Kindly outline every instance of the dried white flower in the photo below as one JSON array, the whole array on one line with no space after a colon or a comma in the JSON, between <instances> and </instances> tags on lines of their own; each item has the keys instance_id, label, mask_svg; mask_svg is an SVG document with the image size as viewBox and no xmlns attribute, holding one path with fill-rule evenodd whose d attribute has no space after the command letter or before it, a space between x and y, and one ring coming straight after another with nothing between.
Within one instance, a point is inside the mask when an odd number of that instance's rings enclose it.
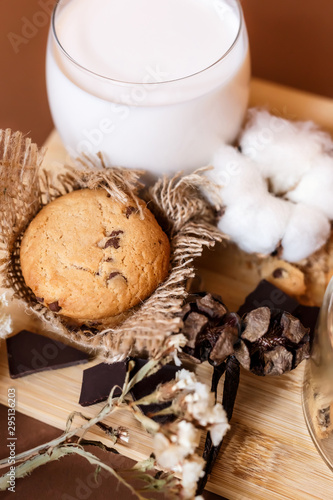
<instances>
[{"instance_id":1,"label":"dried white flower","mask_svg":"<svg viewBox=\"0 0 333 500\"><path fill-rule=\"evenodd\" d=\"M230 428L226 414L221 404L216 404L210 413L209 420L210 425L208 425L210 432L211 439L214 446L218 446L222 440L224 436Z\"/></svg>"},{"instance_id":2,"label":"dried white flower","mask_svg":"<svg viewBox=\"0 0 333 500\"><path fill-rule=\"evenodd\" d=\"M189 459L184 461L182 468L182 485L185 493L184 497L189 499L193 499L196 491L197 481L204 476L204 470L205 462L202 458L197 456L194 456Z\"/></svg>"},{"instance_id":3,"label":"dried white flower","mask_svg":"<svg viewBox=\"0 0 333 500\"><path fill-rule=\"evenodd\" d=\"M0 338L4 339L10 335L13 331L12 326L12 319L10 315L4 311L5 307L9 306L8 305L8 301L7 301L5 293L3 293L0 297Z\"/></svg>"},{"instance_id":4,"label":"dried white flower","mask_svg":"<svg viewBox=\"0 0 333 500\"><path fill-rule=\"evenodd\" d=\"M161 467L173 470L179 469L179 467L187 456L193 454L199 442L199 432L190 422L182 421L177 424L175 432L171 434L170 438L161 432L155 434L153 443L155 455L158 463Z\"/></svg>"},{"instance_id":5,"label":"dried white flower","mask_svg":"<svg viewBox=\"0 0 333 500\"><path fill-rule=\"evenodd\" d=\"M176 382L173 387L174 392L175 391L182 390L186 388L190 390L194 390L197 380L195 374L185 369L181 369L176 373L176 377L175 378Z\"/></svg>"}]
</instances>

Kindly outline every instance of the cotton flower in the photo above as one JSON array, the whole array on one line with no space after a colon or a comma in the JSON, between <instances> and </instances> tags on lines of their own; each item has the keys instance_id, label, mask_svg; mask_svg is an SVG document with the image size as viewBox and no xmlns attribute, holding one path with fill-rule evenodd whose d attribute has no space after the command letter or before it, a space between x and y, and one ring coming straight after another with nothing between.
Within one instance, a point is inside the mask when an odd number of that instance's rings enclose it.
<instances>
[{"instance_id":1,"label":"cotton flower","mask_svg":"<svg viewBox=\"0 0 333 500\"><path fill-rule=\"evenodd\" d=\"M240 199L250 193L260 195L267 192L267 185L257 165L251 160L231 146L222 145L213 156L211 163L214 168L205 172L205 176L207 177L221 188L221 193L222 205L228 205L233 203L236 199ZM209 192L205 192L206 197L209 199Z\"/></svg>"},{"instance_id":2,"label":"cotton flower","mask_svg":"<svg viewBox=\"0 0 333 500\"><path fill-rule=\"evenodd\" d=\"M296 203L302 203L319 209L331 220L333 220L333 157L327 155L316 158L314 161L312 169L305 173L295 188L286 194L286 198Z\"/></svg>"},{"instance_id":3,"label":"cotton flower","mask_svg":"<svg viewBox=\"0 0 333 500\"><path fill-rule=\"evenodd\" d=\"M250 158L259 165L264 179L269 179L272 190L276 194L283 194L294 188L305 173L313 167L313 159L332 150L332 141L329 134L319 130L316 124L312 122L294 122L271 115L268 111L253 108L250 112L250 118L239 140L244 155Z\"/></svg>"},{"instance_id":4,"label":"cotton flower","mask_svg":"<svg viewBox=\"0 0 333 500\"><path fill-rule=\"evenodd\" d=\"M329 237L331 228L328 218L318 209L302 204L295 204L283 238L281 242L283 252L281 258L291 262L297 262L307 257L322 247Z\"/></svg>"},{"instance_id":5,"label":"cotton flower","mask_svg":"<svg viewBox=\"0 0 333 500\"><path fill-rule=\"evenodd\" d=\"M227 206L224 214L219 221L218 226L221 231L226 234L243 250L249 253L254 253L269 254L274 252L283 236L291 213L292 205L284 200L275 197L268 192L259 194L254 191L250 191L241 198L234 197L234 202Z\"/></svg>"}]
</instances>

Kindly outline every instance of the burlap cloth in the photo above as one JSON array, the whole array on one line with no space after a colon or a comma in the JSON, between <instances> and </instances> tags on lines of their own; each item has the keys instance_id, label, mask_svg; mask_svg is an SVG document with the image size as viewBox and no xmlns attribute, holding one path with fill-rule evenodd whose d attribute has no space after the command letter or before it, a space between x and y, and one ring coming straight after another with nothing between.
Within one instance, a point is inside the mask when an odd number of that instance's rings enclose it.
<instances>
[{"instance_id":1,"label":"burlap cloth","mask_svg":"<svg viewBox=\"0 0 333 500\"><path fill-rule=\"evenodd\" d=\"M223 238L215 226L212 211L200 193L199 186L206 182L200 172L183 177L179 175L171 179L165 178L158 181L144 195L149 207L170 239L171 249L170 275L147 300L117 320L121 322L114 327L114 319L106 320L99 324L76 325L68 319L55 314L38 302L30 289L26 286L21 272L19 256L21 238L30 222L44 205L56 198L73 190L84 188L94 189L102 187L114 198L124 203L136 203L138 190L142 187L138 181L139 173L131 170L115 168L106 168L101 157L91 160L85 159L81 168L68 168L62 173L52 177L51 173L41 168L44 154L30 139L23 138L22 134L8 130L0 132L0 163L1 254L0 267L2 286L13 291L14 296L25 303L27 311L36 315L54 331L84 348L93 350L109 361L123 358L130 354L145 353L154 355L168 336L178 332L182 325L180 313L186 294L186 281L194 275L193 259L201 255L204 247L211 247Z\"/></svg>"}]
</instances>

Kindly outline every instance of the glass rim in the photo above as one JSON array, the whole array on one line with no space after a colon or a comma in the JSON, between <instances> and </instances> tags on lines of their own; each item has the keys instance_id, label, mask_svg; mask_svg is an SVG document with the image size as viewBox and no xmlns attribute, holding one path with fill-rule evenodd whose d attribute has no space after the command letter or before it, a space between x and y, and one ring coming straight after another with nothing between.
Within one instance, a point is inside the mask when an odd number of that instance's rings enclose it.
<instances>
[{"instance_id":1,"label":"glass rim","mask_svg":"<svg viewBox=\"0 0 333 500\"><path fill-rule=\"evenodd\" d=\"M232 0L237 8L239 16L239 26L235 37L229 48L223 54L220 58L208 66L192 74L170 80L151 82L129 82L108 77L95 72L85 67L74 59L66 50L61 43L58 36L55 24L55 20L58 9L62 0L57 0L52 13L51 22L51 28L53 36L62 53L76 66L92 76L97 77L114 84L130 86L134 86L151 85L149 86L170 84L176 82L180 82L188 80L196 76L204 73L216 66L232 52L240 37L244 23L244 18L240 0Z\"/></svg>"}]
</instances>

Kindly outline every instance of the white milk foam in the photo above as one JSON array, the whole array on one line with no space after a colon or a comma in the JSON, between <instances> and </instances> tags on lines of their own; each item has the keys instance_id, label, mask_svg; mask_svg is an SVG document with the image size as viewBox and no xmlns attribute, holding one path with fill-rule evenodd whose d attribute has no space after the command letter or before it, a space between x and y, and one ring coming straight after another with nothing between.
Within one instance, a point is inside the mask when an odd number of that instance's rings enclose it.
<instances>
[{"instance_id":1,"label":"white milk foam","mask_svg":"<svg viewBox=\"0 0 333 500\"><path fill-rule=\"evenodd\" d=\"M183 169L190 171L209 162L220 141L234 141L242 121L248 98L249 67L248 44L245 25L237 39L240 26L239 12L234 0L71 0L59 5L54 21L56 34L63 50L57 45L50 32L47 61L47 77L49 100L55 124L71 154L102 151L108 161L115 165L147 169L157 175Z\"/></svg>"}]
</instances>

